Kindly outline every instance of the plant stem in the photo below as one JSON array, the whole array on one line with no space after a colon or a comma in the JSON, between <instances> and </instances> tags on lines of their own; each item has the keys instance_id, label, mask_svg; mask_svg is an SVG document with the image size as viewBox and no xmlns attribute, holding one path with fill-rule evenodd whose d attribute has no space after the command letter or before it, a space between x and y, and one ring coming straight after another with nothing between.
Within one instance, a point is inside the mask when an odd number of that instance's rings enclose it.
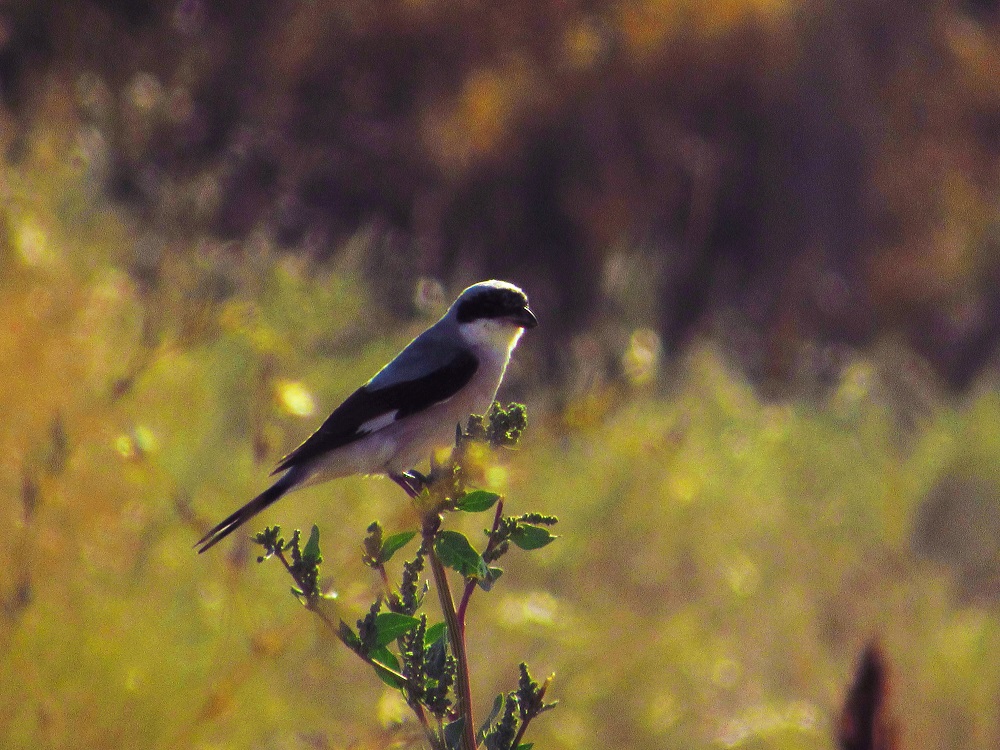
<instances>
[{"instance_id":1,"label":"plant stem","mask_svg":"<svg viewBox=\"0 0 1000 750\"><path fill-rule=\"evenodd\" d=\"M460 624L464 631L466 612L469 601L476 588L477 584L475 580L467 580L462 598L458 610L458 619ZM494 537L502 520L503 502L502 498L497 502L494 520L490 534L490 538L485 551L484 555L492 551L494 547Z\"/></svg>"},{"instance_id":2,"label":"plant stem","mask_svg":"<svg viewBox=\"0 0 1000 750\"><path fill-rule=\"evenodd\" d=\"M462 750L476 750L475 731L465 638L464 623L459 620L445 569L433 548L433 536L440 524L440 517L436 517L434 524L425 522L424 539L431 565L442 611L446 622L451 648L456 661L456 692L459 698L460 714L464 721L461 743Z\"/></svg>"},{"instance_id":3,"label":"plant stem","mask_svg":"<svg viewBox=\"0 0 1000 750\"><path fill-rule=\"evenodd\" d=\"M514 750L520 745L521 740L526 732L530 719L530 718L522 721L521 725L511 745Z\"/></svg>"},{"instance_id":4,"label":"plant stem","mask_svg":"<svg viewBox=\"0 0 1000 750\"><path fill-rule=\"evenodd\" d=\"M385 565L380 563L377 567L377 570L380 576L385 592L387 598L392 594L392 587L388 577Z\"/></svg>"},{"instance_id":5,"label":"plant stem","mask_svg":"<svg viewBox=\"0 0 1000 750\"><path fill-rule=\"evenodd\" d=\"M544 681L535 697L535 701L529 709L523 719L511 746L515 750L519 745L521 740L525 734L530 723L544 708L544 697L552 677L550 676Z\"/></svg>"},{"instance_id":6,"label":"plant stem","mask_svg":"<svg viewBox=\"0 0 1000 750\"><path fill-rule=\"evenodd\" d=\"M315 598L307 597L304 602L306 608L317 615L337 638L352 652L357 653L355 649L345 638L340 628L320 606L323 600L319 597ZM275 556L279 559L298 586L302 588L303 584L295 574L290 563L281 551L276 551ZM379 667L403 682L409 683L404 675L380 663ZM361 654L357 654L369 665L374 666L373 660Z\"/></svg>"},{"instance_id":7,"label":"plant stem","mask_svg":"<svg viewBox=\"0 0 1000 750\"><path fill-rule=\"evenodd\" d=\"M462 598L457 611L457 617L460 627L464 628L467 607L472 594L474 592L476 585L475 581L468 581L465 586Z\"/></svg>"},{"instance_id":8,"label":"plant stem","mask_svg":"<svg viewBox=\"0 0 1000 750\"><path fill-rule=\"evenodd\" d=\"M426 713L423 708L419 703L414 702L409 704L423 727L425 734L433 750L442 750L444 747L442 736L435 732L428 721Z\"/></svg>"}]
</instances>

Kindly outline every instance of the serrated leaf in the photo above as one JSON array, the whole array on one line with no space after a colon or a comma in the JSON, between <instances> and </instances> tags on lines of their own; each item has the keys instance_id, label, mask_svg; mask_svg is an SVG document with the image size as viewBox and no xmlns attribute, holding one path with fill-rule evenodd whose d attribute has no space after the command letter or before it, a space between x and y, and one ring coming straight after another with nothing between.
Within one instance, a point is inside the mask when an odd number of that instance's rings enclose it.
<instances>
[{"instance_id":1,"label":"serrated leaf","mask_svg":"<svg viewBox=\"0 0 1000 750\"><path fill-rule=\"evenodd\" d=\"M457 750L461 747L464 728L465 717L460 718L446 725L444 729L444 738L448 750Z\"/></svg>"},{"instance_id":2,"label":"serrated leaf","mask_svg":"<svg viewBox=\"0 0 1000 750\"><path fill-rule=\"evenodd\" d=\"M376 674L384 683L394 688L401 688L405 682L392 672L398 673L400 670L400 665L398 660L395 655L384 646L373 649L369 655L373 662L373 667Z\"/></svg>"},{"instance_id":3,"label":"serrated leaf","mask_svg":"<svg viewBox=\"0 0 1000 750\"><path fill-rule=\"evenodd\" d=\"M445 639L440 639L431 644L425 651L424 666L425 672L428 678L437 681L441 679L447 666L448 657Z\"/></svg>"},{"instance_id":4,"label":"serrated leaf","mask_svg":"<svg viewBox=\"0 0 1000 750\"><path fill-rule=\"evenodd\" d=\"M376 648L383 647L394 641L417 625L419 621L417 618L398 613L387 612L377 615L375 624L376 632L375 640Z\"/></svg>"},{"instance_id":5,"label":"serrated leaf","mask_svg":"<svg viewBox=\"0 0 1000 750\"><path fill-rule=\"evenodd\" d=\"M311 529L310 536L302 555L303 559L309 561L314 561L318 564L321 560L320 543L320 534L318 526L314 524Z\"/></svg>"},{"instance_id":6,"label":"serrated leaf","mask_svg":"<svg viewBox=\"0 0 1000 750\"><path fill-rule=\"evenodd\" d=\"M532 550L541 548L547 545L557 537L551 534L546 528L529 524L518 524L510 536L511 541L523 550Z\"/></svg>"},{"instance_id":7,"label":"serrated leaf","mask_svg":"<svg viewBox=\"0 0 1000 750\"><path fill-rule=\"evenodd\" d=\"M348 624L341 620L339 624L339 634L349 648L356 650L360 649L362 644L360 638Z\"/></svg>"},{"instance_id":8,"label":"serrated leaf","mask_svg":"<svg viewBox=\"0 0 1000 750\"><path fill-rule=\"evenodd\" d=\"M388 562L397 551L403 547L413 539L417 532L415 531L398 532L390 536L384 540L378 556L379 562L383 563Z\"/></svg>"},{"instance_id":9,"label":"serrated leaf","mask_svg":"<svg viewBox=\"0 0 1000 750\"><path fill-rule=\"evenodd\" d=\"M466 494L457 500L455 504L456 509L465 512L481 512L493 507L500 498L500 495L483 490L477 490Z\"/></svg>"},{"instance_id":10,"label":"serrated leaf","mask_svg":"<svg viewBox=\"0 0 1000 750\"><path fill-rule=\"evenodd\" d=\"M503 708L504 700L504 696L501 694L496 696L491 711L481 726L477 734L477 742L481 745L485 740L492 726L499 716Z\"/></svg>"},{"instance_id":11,"label":"serrated leaf","mask_svg":"<svg viewBox=\"0 0 1000 750\"><path fill-rule=\"evenodd\" d=\"M475 549L464 535L456 531L446 530L438 533L435 539L434 548L439 558L444 565L453 569L468 578L476 577L483 578L487 576L487 566L481 555Z\"/></svg>"},{"instance_id":12,"label":"serrated leaf","mask_svg":"<svg viewBox=\"0 0 1000 750\"><path fill-rule=\"evenodd\" d=\"M446 641L442 638L435 641L428 646L425 653L424 662L424 667L427 677L434 680L439 680L444 673L447 662L447 656Z\"/></svg>"},{"instance_id":13,"label":"serrated leaf","mask_svg":"<svg viewBox=\"0 0 1000 750\"><path fill-rule=\"evenodd\" d=\"M447 626L445 622L439 622L428 627L425 632L425 637L424 639L425 645L430 645L441 639L445 638L447 634Z\"/></svg>"},{"instance_id":14,"label":"serrated leaf","mask_svg":"<svg viewBox=\"0 0 1000 750\"><path fill-rule=\"evenodd\" d=\"M491 590L493 586L503 573L503 568L492 566L488 568L487 574L484 578L477 580L477 583L481 589L487 592Z\"/></svg>"}]
</instances>

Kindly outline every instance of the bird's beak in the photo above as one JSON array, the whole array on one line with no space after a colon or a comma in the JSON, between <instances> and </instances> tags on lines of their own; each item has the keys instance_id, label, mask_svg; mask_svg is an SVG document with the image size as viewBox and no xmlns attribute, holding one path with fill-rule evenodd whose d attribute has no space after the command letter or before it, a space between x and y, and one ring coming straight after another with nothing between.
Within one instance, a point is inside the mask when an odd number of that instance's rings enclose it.
<instances>
[{"instance_id":1,"label":"bird's beak","mask_svg":"<svg viewBox=\"0 0 1000 750\"><path fill-rule=\"evenodd\" d=\"M525 307L515 315L511 317L513 323L525 329L535 328L538 324L537 318L529 308Z\"/></svg>"}]
</instances>

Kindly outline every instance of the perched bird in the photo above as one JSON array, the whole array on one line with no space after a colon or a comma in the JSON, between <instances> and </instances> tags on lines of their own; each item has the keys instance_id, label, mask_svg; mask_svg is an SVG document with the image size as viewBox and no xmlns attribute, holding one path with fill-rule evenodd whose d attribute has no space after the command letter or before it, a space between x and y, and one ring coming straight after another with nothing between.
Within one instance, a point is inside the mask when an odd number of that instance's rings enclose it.
<instances>
[{"instance_id":1,"label":"perched bird","mask_svg":"<svg viewBox=\"0 0 1000 750\"><path fill-rule=\"evenodd\" d=\"M254 516L294 489L354 474L385 474L409 491L419 476L411 470L436 448L452 444L457 428L471 413L484 413L493 401L513 351L524 330L538 325L524 292L513 284L493 279L472 285L463 291L441 319L410 342L395 358L333 411L316 432L280 461L272 474L282 474L274 484L210 530L195 546L203 553Z\"/></svg>"}]
</instances>

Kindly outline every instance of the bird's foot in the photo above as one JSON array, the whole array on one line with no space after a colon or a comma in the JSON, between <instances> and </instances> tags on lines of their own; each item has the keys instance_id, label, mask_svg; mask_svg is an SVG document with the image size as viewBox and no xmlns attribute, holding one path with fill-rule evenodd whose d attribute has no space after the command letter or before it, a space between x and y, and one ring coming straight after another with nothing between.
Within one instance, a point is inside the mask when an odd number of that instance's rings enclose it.
<instances>
[{"instance_id":1,"label":"bird's foot","mask_svg":"<svg viewBox=\"0 0 1000 750\"><path fill-rule=\"evenodd\" d=\"M431 475L425 475L415 470L412 469L404 473L407 475L418 483L423 487L429 485L432 481L433 471Z\"/></svg>"},{"instance_id":2,"label":"bird's foot","mask_svg":"<svg viewBox=\"0 0 1000 750\"><path fill-rule=\"evenodd\" d=\"M416 498L428 483L428 478L418 472L412 470L398 474L389 474L390 478L398 485L412 498Z\"/></svg>"}]
</instances>

